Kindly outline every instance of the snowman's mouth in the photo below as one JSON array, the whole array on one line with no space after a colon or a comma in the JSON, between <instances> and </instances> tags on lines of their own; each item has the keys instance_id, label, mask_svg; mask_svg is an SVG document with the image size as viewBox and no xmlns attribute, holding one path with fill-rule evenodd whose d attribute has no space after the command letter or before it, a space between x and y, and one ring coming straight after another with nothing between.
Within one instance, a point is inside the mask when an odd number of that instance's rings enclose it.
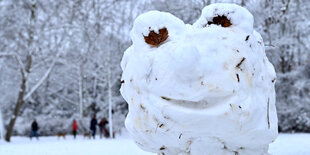
<instances>
[{"instance_id":1,"label":"snowman's mouth","mask_svg":"<svg viewBox=\"0 0 310 155\"><path fill-rule=\"evenodd\" d=\"M209 105L207 101L195 101L197 102L193 101L183 100L172 99L167 97L161 96L162 99L165 100L171 104L172 104L183 107L187 108L196 109L203 109L208 107Z\"/></svg>"}]
</instances>

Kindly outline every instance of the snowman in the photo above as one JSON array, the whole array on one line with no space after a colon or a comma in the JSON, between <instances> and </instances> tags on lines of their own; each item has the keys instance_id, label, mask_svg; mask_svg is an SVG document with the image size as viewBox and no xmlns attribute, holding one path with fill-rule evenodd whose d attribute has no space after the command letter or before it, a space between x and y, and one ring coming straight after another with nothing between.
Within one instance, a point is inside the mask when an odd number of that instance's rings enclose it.
<instances>
[{"instance_id":1,"label":"snowman","mask_svg":"<svg viewBox=\"0 0 310 155\"><path fill-rule=\"evenodd\" d=\"M130 33L133 43L124 53L121 65L123 71L122 78L121 94L129 105L129 112L125 121L125 125L131 136L139 147L143 150L160 154L171 155L261 155L268 154L268 147L276 138L278 133L277 126L277 118L275 104L275 91L274 87L276 78L274 67L266 57L262 36L253 29L253 17L247 9L234 4L212 4L203 8L201 17L192 25L187 24L169 13L156 11L151 11L138 16Z\"/></svg>"}]
</instances>

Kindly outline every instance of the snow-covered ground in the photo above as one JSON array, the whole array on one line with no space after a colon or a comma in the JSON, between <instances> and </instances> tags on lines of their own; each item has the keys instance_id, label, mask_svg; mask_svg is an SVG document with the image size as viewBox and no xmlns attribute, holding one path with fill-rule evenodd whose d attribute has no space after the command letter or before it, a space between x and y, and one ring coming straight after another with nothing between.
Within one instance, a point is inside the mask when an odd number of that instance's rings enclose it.
<instances>
[{"instance_id":1,"label":"snow-covered ground","mask_svg":"<svg viewBox=\"0 0 310 155\"><path fill-rule=\"evenodd\" d=\"M94 155L151 155L151 153L145 152L139 149L130 138L125 136L119 137L113 140L101 139L92 140L86 139L80 136L75 141L70 135L66 140L62 139L57 140L57 137L42 137L38 140L34 139L30 141L27 137L13 137L11 143L0 141L0 155L87 155L85 154ZM310 155L310 134L280 134L276 141L270 145L270 152L274 155Z\"/></svg>"},{"instance_id":2,"label":"snow-covered ground","mask_svg":"<svg viewBox=\"0 0 310 155\"><path fill-rule=\"evenodd\" d=\"M274 155L310 155L310 134L280 134L274 143L273 142L270 146L269 152Z\"/></svg>"}]
</instances>

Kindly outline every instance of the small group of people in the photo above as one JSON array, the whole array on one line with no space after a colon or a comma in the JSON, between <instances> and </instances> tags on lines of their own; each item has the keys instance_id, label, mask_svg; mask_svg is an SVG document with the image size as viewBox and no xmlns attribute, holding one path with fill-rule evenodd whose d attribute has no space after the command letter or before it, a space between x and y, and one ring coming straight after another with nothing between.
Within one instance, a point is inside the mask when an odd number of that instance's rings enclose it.
<instances>
[{"instance_id":1,"label":"small group of people","mask_svg":"<svg viewBox=\"0 0 310 155\"><path fill-rule=\"evenodd\" d=\"M91 120L90 125L90 129L92 133L92 136L95 140L96 130L98 125L99 127L100 138L104 137L108 138L110 134L106 127L108 123L107 119L105 117L101 119L99 123L97 121L96 116L95 114ZM34 119L31 125L31 128L30 139L32 139L32 137L37 137L35 138L39 139L39 135L38 133L39 127L36 119ZM76 138L78 127L77 121L74 118L72 125L72 132L74 139Z\"/></svg>"},{"instance_id":2,"label":"small group of people","mask_svg":"<svg viewBox=\"0 0 310 155\"><path fill-rule=\"evenodd\" d=\"M96 131L97 127L98 124L100 131L99 129L100 137L101 139L103 135L105 137L108 138L110 134L109 133L106 127L106 126L108 123L107 119L106 118L102 118L99 123L99 125L96 118L96 115L94 115L91 121L90 125L90 129L92 132L92 136L95 140Z\"/></svg>"}]
</instances>

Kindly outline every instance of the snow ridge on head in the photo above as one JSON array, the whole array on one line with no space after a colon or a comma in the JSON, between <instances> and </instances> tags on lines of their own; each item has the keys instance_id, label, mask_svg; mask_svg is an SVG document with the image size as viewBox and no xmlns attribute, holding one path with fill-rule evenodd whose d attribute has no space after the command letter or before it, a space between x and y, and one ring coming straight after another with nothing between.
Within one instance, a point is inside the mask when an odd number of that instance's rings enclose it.
<instances>
[{"instance_id":1,"label":"snow ridge on head","mask_svg":"<svg viewBox=\"0 0 310 155\"><path fill-rule=\"evenodd\" d=\"M148 12L138 16L135 21L132 29L130 35L133 42L133 45L139 47L139 48L146 47L150 47L146 44L145 43L144 36L148 36L151 30L152 32L152 29L155 33L159 33L159 30L163 28L167 28L169 35L169 39L172 39L177 38L178 34L184 32L185 26L184 22L176 17L169 13L157 11L150 11Z\"/></svg>"},{"instance_id":2,"label":"snow ridge on head","mask_svg":"<svg viewBox=\"0 0 310 155\"><path fill-rule=\"evenodd\" d=\"M202 14L200 18L194 23L194 26L199 27L204 27L209 26L208 22L212 21L214 17L221 16L225 16L229 19L231 23L231 27L238 28L244 31L249 33L253 32L253 23L254 21L253 16L247 9L242 7L235 4L223 3L217 3L206 6L202 11Z\"/></svg>"}]
</instances>

